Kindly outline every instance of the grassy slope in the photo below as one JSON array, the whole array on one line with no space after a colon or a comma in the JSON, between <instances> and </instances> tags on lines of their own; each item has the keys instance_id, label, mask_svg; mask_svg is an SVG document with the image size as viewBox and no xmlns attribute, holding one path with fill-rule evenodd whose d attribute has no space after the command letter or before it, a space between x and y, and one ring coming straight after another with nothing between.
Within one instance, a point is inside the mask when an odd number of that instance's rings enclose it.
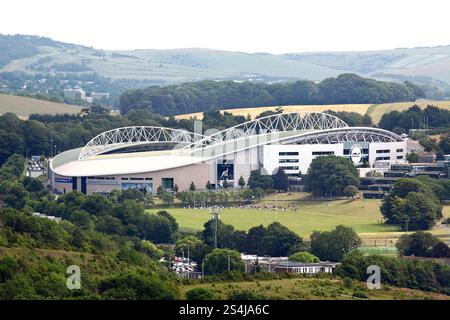
<instances>
[{"instance_id":1,"label":"grassy slope","mask_svg":"<svg viewBox=\"0 0 450 320\"><path fill-rule=\"evenodd\" d=\"M29 115L34 113L45 114L67 113L71 114L75 114L81 111L81 107L77 106L59 103L52 102L36 99L11 95L4 94L0 94L0 115L9 112L14 113L18 116L22 118L28 118Z\"/></svg>"},{"instance_id":2,"label":"grassy slope","mask_svg":"<svg viewBox=\"0 0 450 320\"><path fill-rule=\"evenodd\" d=\"M407 109L414 104L417 104L422 107L426 107L429 103L445 109L450 110L450 101L425 101L413 102L405 102L381 104L355 104L333 105L306 105L284 106L282 107L285 112L302 111L317 111L321 112L326 110L341 111L356 112L362 114L368 113L376 124L384 113L395 110L402 111ZM231 112L236 115L242 115L246 116L249 114L253 118L264 111L273 110L278 107L273 106L268 107L243 108L235 109L224 109L223 111ZM202 118L202 113L200 112L175 116L176 118L181 119L192 117Z\"/></svg>"},{"instance_id":3,"label":"grassy slope","mask_svg":"<svg viewBox=\"0 0 450 320\"><path fill-rule=\"evenodd\" d=\"M360 200L356 201L339 200L331 202L303 202L297 204L298 210L277 211L270 209L251 209L229 208L221 210L221 220L226 223L234 225L238 230L247 230L252 227L262 224L267 225L275 221L287 226L302 236L309 236L313 230L330 230L339 224L353 226L357 232L363 233L384 232L393 231L397 228L379 223L381 216L378 210L379 201ZM200 230L205 222L210 219L210 215L209 210L191 209L186 209L179 208L169 210L181 226L191 229ZM278 206L283 206L280 202ZM153 212L156 210L149 210Z\"/></svg>"},{"instance_id":4,"label":"grassy slope","mask_svg":"<svg viewBox=\"0 0 450 320\"><path fill-rule=\"evenodd\" d=\"M343 286L342 280L334 279L299 278L295 279L288 279L247 282L218 283L189 285L181 286L181 291L184 298L186 292L193 288L201 287L212 290L218 299L226 299L230 292L237 290L249 289L259 294L275 299L291 300L308 299L337 299L341 300L354 299L360 299L351 297L354 292L362 292L367 295L368 299L398 300L421 299L430 299L449 300L450 296L403 288L399 288L388 286L384 286L379 290L368 290L364 283L353 281L353 288L347 288Z\"/></svg>"},{"instance_id":5,"label":"grassy slope","mask_svg":"<svg viewBox=\"0 0 450 320\"><path fill-rule=\"evenodd\" d=\"M375 239L378 245L391 245L390 240L396 240L401 234L396 226L382 224L379 210L380 200L359 199L355 200L316 201L310 201L306 193L295 193L293 194L280 194L277 199L278 206L291 209L276 212L272 209L251 209L229 208L221 210L221 219L224 223L231 224L238 230L247 230L252 227L262 224L267 225L273 222L278 221L303 237L307 238L315 230L324 231L333 229L337 225L342 224L353 227L358 234L366 241L366 245L374 245ZM201 230L204 224L211 217L208 209L193 209L173 208L167 210L174 216L181 227L187 230ZM449 230L445 228L438 228L431 232L443 239L447 239L449 235ZM266 204L275 205L274 197L268 197L259 204ZM450 218L450 206L444 206L444 215ZM147 212L154 213L159 209L152 209ZM293 211L293 205L297 206L297 211Z\"/></svg>"}]
</instances>

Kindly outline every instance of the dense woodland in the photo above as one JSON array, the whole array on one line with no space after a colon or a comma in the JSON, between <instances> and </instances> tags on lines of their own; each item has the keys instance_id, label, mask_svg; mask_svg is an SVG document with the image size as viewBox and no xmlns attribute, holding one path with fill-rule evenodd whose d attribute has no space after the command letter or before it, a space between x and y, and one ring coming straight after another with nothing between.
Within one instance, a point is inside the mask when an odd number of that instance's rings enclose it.
<instances>
[{"instance_id":1,"label":"dense woodland","mask_svg":"<svg viewBox=\"0 0 450 320\"><path fill-rule=\"evenodd\" d=\"M120 99L121 114L125 114L132 109L146 109L162 115L173 115L203 111L212 108L219 109L282 105L335 104L362 103L381 103L401 101L411 101L424 96L423 90L410 82L401 84L385 82L362 78L354 74L343 74L335 78L328 78L319 83L315 83L311 81L298 81L290 83L281 83L271 84L246 82L240 83L232 81L203 81L163 87L153 86L148 88L128 91L123 94Z\"/></svg>"}]
</instances>

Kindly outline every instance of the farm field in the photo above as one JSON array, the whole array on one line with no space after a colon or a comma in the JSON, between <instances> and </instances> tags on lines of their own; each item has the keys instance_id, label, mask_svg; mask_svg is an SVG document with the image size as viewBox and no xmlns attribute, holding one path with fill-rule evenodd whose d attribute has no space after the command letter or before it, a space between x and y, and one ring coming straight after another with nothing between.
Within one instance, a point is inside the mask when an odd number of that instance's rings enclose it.
<instances>
[{"instance_id":1,"label":"farm field","mask_svg":"<svg viewBox=\"0 0 450 320\"><path fill-rule=\"evenodd\" d=\"M450 110L450 101L434 101L422 100L424 101L410 102L404 102L381 104L352 104L330 105L305 105L281 106L285 112L304 111L312 111L312 110L321 112L326 110L356 112L362 114L366 114L370 115L375 123L378 123L384 113L395 110L400 111L404 111L414 104L416 104L423 108L430 104L432 104L445 109ZM236 109L225 109L221 111L230 112L235 115L242 115L247 116L248 114L253 118L265 111L271 110L275 110L277 106L270 106L268 107L242 108ZM186 119L194 116L201 120L202 116L202 112L193 113L175 116L179 119Z\"/></svg>"},{"instance_id":2,"label":"farm field","mask_svg":"<svg viewBox=\"0 0 450 320\"><path fill-rule=\"evenodd\" d=\"M75 114L81 112L81 107L77 106L53 102L25 97L4 94L0 94L0 115L10 112L15 114L19 117L23 119L27 119L30 114L51 114L64 113Z\"/></svg>"},{"instance_id":3,"label":"farm field","mask_svg":"<svg viewBox=\"0 0 450 320\"><path fill-rule=\"evenodd\" d=\"M450 296L415 290L384 285L378 290L368 290L365 283L354 281L351 288L345 287L342 280L338 279L297 278L291 279L269 280L260 281L246 282L211 283L180 286L180 290L184 299L187 291L196 288L205 288L211 290L217 299L225 299L234 291L249 290L258 295L261 295L270 299L294 300L335 299L344 300L359 299L381 299L385 300L424 299L449 300ZM359 293L360 298L354 297L354 293Z\"/></svg>"},{"instance_id":4,"label":"farm field","mask_svg":"<svg viewBox=\"0 0 450 320\"><path fill-rule=\"evenodd\" d=\"M414 104L418 105L422 108L424 108L428 105L434 105L440 108L450 110L450 101L432 101L425 100L421 101L413 102L404 102L373 105L366 111L371 116L374 123L378 123L384 113L396 110L397 111L405 111Z\"/></svg>"},{"instance_id":5,"label":"farm field","mask_svg":"<svg viewBox=\"0 0 450 320\"><path fill-rule=\"evenodd\" d=\"M379 211L381 200L365 199L359 199L353 200L349 199L328 201L313 201L307 193L285 193L275 196L269 196L257 204L262 207L276 204L280 208L284 208L286 210L233 208L226 208L221 210L221 220L225 223L233 225L238 230L247 230L252 227L262 224L266 226L273 222L278 221L304 238L308 238L313 231L324 231L331 230L337 225L341 224L353 227L362 239L366 245L391 245L405 232L400 232L398 227L381 223L382 217ZM203 224L211 218L209 209L170 208L166 210L173 215L182 229L189 231L198 231L203 228ZM448 227L435 228L432 233L445 240L450 236ZM450 206L444 206L443 213L445 217L450 217ZM161 209L149 209L148 213L155 213Z\"/></svg>"}]
</instances>

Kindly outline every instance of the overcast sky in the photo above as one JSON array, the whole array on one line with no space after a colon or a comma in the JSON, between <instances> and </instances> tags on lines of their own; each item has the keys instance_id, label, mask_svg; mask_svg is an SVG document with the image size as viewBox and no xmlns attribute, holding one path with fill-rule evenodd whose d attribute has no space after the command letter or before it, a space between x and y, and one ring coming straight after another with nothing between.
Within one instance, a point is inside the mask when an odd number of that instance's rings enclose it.
<instances>
[{"instance_id":1,"label":"overcast sky","mask_svg":"<svg viewBox=\"0 0 450 320\"><path fill-rule=\"evenodd\" d=\"M296 0L90 0L68 1L64 0L1 0L0 34L30 34L50 37L56 40L92 46L99 49L162 49L196 47L248 52L263 52L278 53L312 51L337 51L386 49L403 47L450 45L450 1L446 0Z\"/></svg>"}]
</instances>

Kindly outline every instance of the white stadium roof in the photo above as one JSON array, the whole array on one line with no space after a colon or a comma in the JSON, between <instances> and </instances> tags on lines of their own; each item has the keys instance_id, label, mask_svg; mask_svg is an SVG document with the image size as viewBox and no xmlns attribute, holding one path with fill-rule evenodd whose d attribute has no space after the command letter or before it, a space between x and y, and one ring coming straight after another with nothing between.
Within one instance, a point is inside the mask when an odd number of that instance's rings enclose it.
<instances>
[{"instance_id":1,"label":"white stadium roof","mask_svg":"<svg viewBox=\"0 0 450 320\"><path fill-rule=\"evenodd\" d=\"M50 166L53 172L63 176L101 176L138 173L165 170L190 165L239 151L270 143L283 143L311 144L324 143L329 144L347 141L387 142L404 141L401 137L391 132L381 129L366 127L350 127L337 117L322 112L292 112L273 115L246 122L208 136L197 134L179 129L144 126L119 128L107 131L93 138L85 147L66 151L58 155L51 161ZM173 150L121 153L120 150L135 147L168 143L177 145ZM107 154L115 150L116 154Z\"/></svg>"}]
</instances>

